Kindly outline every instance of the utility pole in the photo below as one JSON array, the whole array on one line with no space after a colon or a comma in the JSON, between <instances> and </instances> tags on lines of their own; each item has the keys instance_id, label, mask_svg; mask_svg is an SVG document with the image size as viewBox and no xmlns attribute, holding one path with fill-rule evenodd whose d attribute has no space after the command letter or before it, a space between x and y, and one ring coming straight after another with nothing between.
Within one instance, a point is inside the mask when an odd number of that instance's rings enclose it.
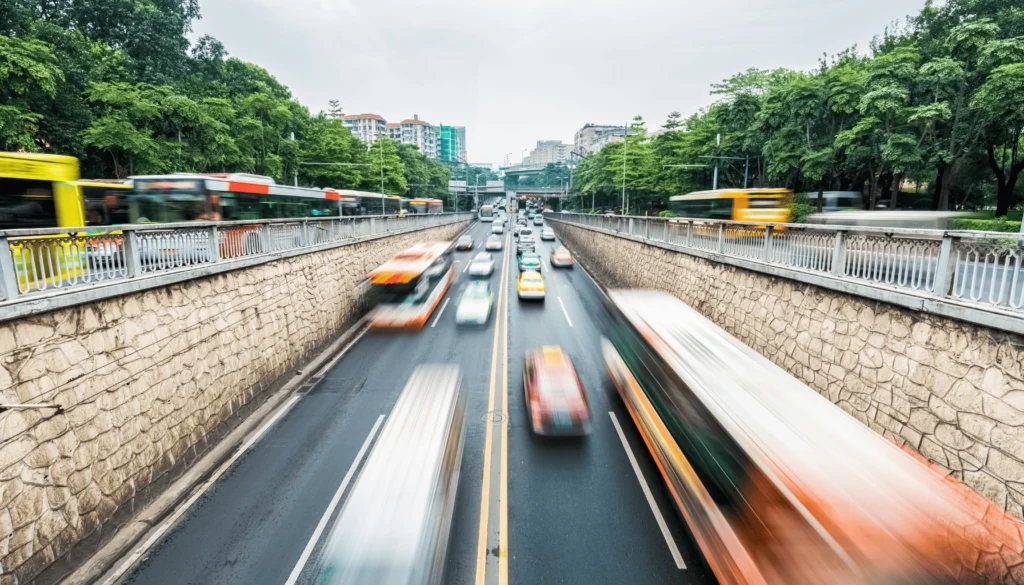
<instances>
[{"instance_id":1,"label":"utility pole","mask_svg":"<svg viewBox=\"0 0 1024 585\"><path fill-rule=\"evenodd\" d=\"M385 199L384 190L384 167L383 144L383 137L378 137L378 141L380 148L380 180L382 200L382 215L386 215Z\"/></svg>"},{"instance_id":2,"label":"utility pole","mask_svg":"<svg viewBox=\"0 0 1024 585\"><path fill-rule=\"evenodd\" d=\"M623 150L623 170L622 193L622 215L626 215L626 174L627 170L626 163L627 146L628 140L629 125L627 124L624 131Z\"/></svg>"},{"instance_id":3,"label":"utility pole","mask_svg":"<svg viewBox=\"0 0 1024 585\"><path fill-rule=\"evenodd\" d=\"M718 164L716 163L714 168L713 181L713 190L717 190L718 182ZM716 146L720 146L720 133L716 135Z\"/></svg>"},{"instance_id":4,"label":"utility pole","mask_svg":"<svg viewBox=\"0 0 1024 585\"><path fill-rule=\"evenodd\" d=\"M298 179L297 174L298 176L297 170L298 166L297 164L294 170L294 186L298 188ZM295 136L294 132L293 130L290 134L291 139L294 144ZM180 143L180 130L179 132L179 145Z\"/></svg>"}]
</instances>

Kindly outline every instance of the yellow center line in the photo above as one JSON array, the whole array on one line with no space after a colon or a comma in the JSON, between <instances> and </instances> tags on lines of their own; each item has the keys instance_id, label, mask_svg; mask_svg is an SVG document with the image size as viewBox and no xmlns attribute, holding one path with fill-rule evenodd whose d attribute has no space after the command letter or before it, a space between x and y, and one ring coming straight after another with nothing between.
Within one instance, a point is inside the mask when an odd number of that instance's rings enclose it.
<instances>
[{"instance_id":1,"label":"yellow center line","mask_svg":"<svg viewBox=\"0 0 1024 585\"><path fill-rule=\"evenodd\" d=\"M476 585L484 585L486 569L487 539L490 499L491 455L493 439L493 424L488 416L485 440L484 455L483 477L481 497L480 520L478 536L477 564L475 581ZM502 312L508 286L508 248L506 235L506 244L503 256L502 272L499 281L499 291L495 314L495 331L492 352L488 406L487 413L493 413L495 401L496 377L496 370L498 362L498 351L502 321L498 317Z\"/></svg>"},{"instance_id":2,"label":"yellow center line","mask_svg":"<svg viewBox=\"0 0 1024 585\"><path fill-rule=\"evenodd\" d=\"M504 314L502 319L505 329L505 336L503 346L502 371L503 375L502 392L502 427L500 473L500 491L499 500L500 504L499 527L499 566L498 585L508 585L508 561L509 557L508 544L508 488L507 484L508 456L508 431L509 425L508 390L508 347L509 341L508 318L508 301L504 307ZM506 285L506 295L508 295L508 286Z\"/></svg>"}]
</instances>

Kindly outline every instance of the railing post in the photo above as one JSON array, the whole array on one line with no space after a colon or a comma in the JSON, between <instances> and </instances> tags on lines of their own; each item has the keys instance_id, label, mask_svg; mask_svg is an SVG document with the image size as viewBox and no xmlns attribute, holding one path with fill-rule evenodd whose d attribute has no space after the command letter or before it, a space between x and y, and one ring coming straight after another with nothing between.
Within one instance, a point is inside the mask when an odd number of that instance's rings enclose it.
<instances>
[{"instance_id":1,"label":"railing post","mask_svg":"<svg viewBox=\"0 0 1024 585\"><path fill-rule=\"evenodd\" d=\"M220 260L219 239L219 230L217 226L212 226L208 228L209 232L209 262L213 263Z\"/></svg>"},{"instance_id":2,"label":"railing post","mask_svg":"<svg viewBox=\"0 0 1024 585\"><path fill-rule=\"evenodd\" d=\"M142 276L143 271L141 254L142 252L140 239L136 230L131 230L125 233L124 247L124 251L126 266L127 278L136 278Z\"/></svg>"},{"instance_id":3,"label":"railing post","mask_svg":"<svg viewBox=\"0 0 1024 585\"><path fill-rule=\"evenodd\" d=\"M10 242L6 236L0 236L0 292L2 292L4 299L9 301L16 299L19 293L18 278L10 246Z\"/></svg>"},{"instance_id":4,"label":"railing post","mask_svg":"<svg viewBox=\"0 0 1024 585\"><path fill-rule=\"evenodd\" d=\"M771 255L770 253L772 242L774 226L770 225L767 225L765 231L764 244L764 248L762 252L762 260L768 264L771 260Z\"/></svg>"},{"instance_id":5,"label":"railing post","mask_svg":"<svg viewBox=\"0 0 1024 585\"><path fill-rule=\"evenodd\" d=\"M945 297L949 295L953 284L956 271L956 258L954 253L954 247L959 238L944 234L936 267L935 277L932 292L933 296L940 297Z\"/></svg>"},{"instance_id":6,"label":"railing post","mask_svg":"<svg viewBox=\"0 0 1024 585\"><path fill-rule=\"evenodd\" d=\"M376 218L373 217L369 218L369 234L367 234L372 236L375 232L376 227L375 224L375 219Z\"/></svg>"},{"instance_id":7,"label":"railing post","mask_svg":"<svg viewBox=\"0 0 1024 585\"><path fill-rule=\"evenodd\" d=\"M628 217L628 235L632 236L633 234L634 236L634 220L631 216L629 219Z\"/></svg>"},{"instance_id":8,"label":"railing post","mask_svg":"<svg viewBox=\"0 0 1024 585\"><path fill-rule=\"evenodd\" d=\"M724 248L725 234L725 223L719 223L718 228L719 226L717 247L716 251L720 254L723 253Z\"/></svg>"},{"instance_id":9,"label":"railing post","mask_svg":"<svg viewBox=\"0 0 1024 585\"><path fill-rule=\"evenodd\" d=\"M693 221L687 221L686 223L687 227L686 242L685 242L687 247L692 247Z\"/></svg>"},{"instance_id":10,"label":"railing post","mask_svg":"<svg viewBox=\"0 0 1024 585\"><path fill-rule=\"evenodd\" d=\"M299 246L304 247L311 245L308 222L307 220L302 220L301 225L301 242Z\"/></svg>"},{"instance_id":11,"label":"railing post","mask_svg":"<svg viewBox=\"0 0 1024 585\"><path fill-rule=\"evenodd\" d=\"M846 239L846 231L840 230L836 232L835 242L832 257L831 272L833 276L839 277L843 277L845 273Z\"/></svg>"}]
</instances>

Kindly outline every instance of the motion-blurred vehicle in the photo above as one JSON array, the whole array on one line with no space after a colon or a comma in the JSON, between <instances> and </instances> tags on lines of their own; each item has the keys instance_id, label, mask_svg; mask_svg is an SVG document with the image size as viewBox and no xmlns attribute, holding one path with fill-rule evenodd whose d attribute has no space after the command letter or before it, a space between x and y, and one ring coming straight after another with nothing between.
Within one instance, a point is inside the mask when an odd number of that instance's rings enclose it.
<instances>
[{"instance_id":1,"label":"motion-blurred vehicle","mask_svg":"<svg viewBox=\"0 0 1024 585\"><path fill-rule=\"evenodd\" d=\"M568 249L563 246L560 246L552 251L550 257L550 262L553 267L561 267L572 268L574 265L574 259Z\"/></svg>"},{"instance_id":2,"label":"motion-blurred vehicle","mask_svg":"<svg viewBox=\"0 0 1024 585\"><path fill-rule=\"evenodd\" d=\"M592 430L589 403L585 389L568 356L557 346L545 346L539 350L531 350L526 353L523 366L524 394L533 432L538 435L577 436L589 434Z\"/></svg>"},{"instance_id":3,"label":"motion-blurred vehicle","mask_svg":"<svg viewBox=\"0 0 1024 585\"><path fill-rule=\"evenodd\" d=\"M325 545L318 585L388 584L393 585L439 585L444 582L444 569L464 446L466 398L458 367L447 365L425 365L416 368L391 411L360 472L354 482Z\"/></svg>"},{"instance_id":4,"label":"motion-blurred vehicle","mask_svg":"<svg viewBox=\"0 0 1024 585\"><path fill-rule=\"evenodd\" d=\"M872 211L846 211L815 213L807 216L807 223L822 225L834 225L885 228L885 227L941 230L947 229L950 219L967 218L983 218L985 214L958 211L874 210Z\"/></svg>"},{"instance_id":5,"label":"motion-blurred vehicle","mask_svg":"<svg viewBox=\"0 0 1024 585\"><path fill-rule=\"evenodd\" d=\"M543 224L543 216L542 216L538 214L533 216L533 225L536 226L542 226Z\"/></svg>"},{"instance_id":6,"label":"motion-blurred vehicle","mask_svg":"<svg viewBox=\"0 0 1024 585\"><path fill-rule=\"evenodd\" d=\"M513 236L517 239L523 226L521 224L517 223L513 226Z\"/></svg>"},{"instance_id":7,"label":"motion-blurred vehicle","mask_svg":"<svg viewBox=\"0 0 1024 585\"><path fill-rule=\"evenodd\" d=\"M609 291L602 351L608 372L669 487L669 491L721 585L826 585L1006 583L1008 569L1001 563L976 563L975 556L1007 547L1020 552L1020 522L942 470L930 467L922 457L910 455L668 293L649 291Z\"/></svg>"},{"instance_id":8,"label":"motion-blurred vehicle","mask_svg":"<svg viewBox=\"0 0 1024 585\"><path fill-rule=\"evenodd\" d=\"M489 276L493 273L495 264L492 254L485 252L481 252L474 257L470 263L467 271L470 276Z\"/></svg>"},{"instance_id":9,"label":"motion-blurred vehicle","mask_svg":"<svg viewBox=\"0 0 1024 585\"><path fill-rule=\"evenodd\" d=\"M475 244L471 235L464 235L459 237L456 244L456 249L462 251L471 250Z\"/></svg>"},{"instance_id":10,"label":"motion-blurred vehicle","mask_svg":"<svg viewBox=\"0 0 1024 585\"><path fill-rule=\"evenodd\" d=\"M502 234L504 233L504 229L503 224L499 223L495 222L497 223L493 223L491 230L492 235L493 234Z\"/></svg>"},{"instance_id":11,"label":"motion-blurred vehicle","mask_svg":"<svg viewBox=\"0 0 1024 585\"><path fill-rule=\"evenodd\" d=\"M525 253L532 252L536 252L536 243L532 237L522 237L517 244L517 256Z\"/></svg>"},{"instance_id":12,"label":"motion-blurred vehicle","mask_svg":"<svg viewBox=\"0 0 1024 585\"><path fill-rule=\"evenodd\" d=\"M702 191L680 196L674 196L669 198L669 208L676 217L742 221L747 222L785 222L789 220L792 203L792 191L780 188L766 188L762 189L722 189L711 191Z\"/></svg>"},{"instance_id":13,"label":"motion-blurred vehicle","mask_svg":"<svg viewBox=\"0 0 1024 585\"><path fill-rule=\"evenodd\" d=\"M552 228L545 228L541 230L540 236L541 240L546 241L551 241L555 240L555 234Z\"/></svg>"},{"instance_id":14,"label":"motion-blurred vehicle","mask_svg":"<svg viewBox=\"0 0 1024 585\"><path fill-rule=\"evenodd\" d=\"M863 210L863 197L861 193L857 191L824 191L822 194L822 212L829 212L851 210ZM819 192L809 192L805 194L809 200L810 204L816 206Z\"/></svg>"},{"instance_id":15,"label":"motion-blurred vehicle","mask_svg":"<svg viewBox=\"0 0 1024 585\"><path fill-rule=\"evenodd\" d=\"M533 235L533 231L531 228L524 225L525 226L521 226L517 233L515 234L517 238L522 238L525 236L529 236L531 239Z\"/></svg>"},{"instance_id":16,"label":"motion-blurred vehicle","mask_svg":"<svg viewBox=\"0 0 1024 585\"><path fill-rule=\"evenodd\" d=\"M546 293L546 288L544 280L540 271L527 271L521 272L517 282L518 297L522 300L544 300Z\"/></svg>"},{"instance_id":17,"label":"motion-blurred vehicle","mask_svg":"<svg viewBox=\"0 0 1024 585\"><path fill-rule=\"evenodd\" d=\"M376 330L420 330L437 306L454 278L452 247L449 242L424 242L402 252L369 274L372 302L375 306L370 316L369 328Z\"/></svg>"},{"instance_id":18,"label":"motion-blurred vehicle","mask_svg":"<svg viewBox=\"0 0 1024 585\"><path fill-rule=\"evenodd\" d=\"M520 272L527 271L536 271L540 272L542 268L542 262L540 254L529 252L528 253L524 253L518 257L518 267Z\"/></svg>"},{"instance_id":19,"label":"motion-blurred vehicle","mask_svg":"<svg viewBox=\"0 0 1024 585\"><path fill-rule=\"evenodd\" d=\"M495 211L492 205L482 205L479 209L478 214L480 221L485 222L490 222L494 220L495 216Z\"/></svg>"},{"instance_id":20,"label":"motion-blurred vehicle","mask_svg":"<svg viewBox=\"0 0 1024 585\"><path fill-rule=\"evenodd\" d=\"M484 325L488 320L493 302L493 295L488 281L473 281L461 295L456 312L456 325Z\"/></svg>"},{"instance_id":21,"label":"motion-blurred vehicle","mask_svg":"<svg viewBox=\"0 0 1024 585\"><path fill-rule=\"evenodd\" d=\"M488 237L485 243L485 250L491 251L500 250L502 249L503 245L502 239L496 235L492 235Z\"/></svg>"}]
</instances>

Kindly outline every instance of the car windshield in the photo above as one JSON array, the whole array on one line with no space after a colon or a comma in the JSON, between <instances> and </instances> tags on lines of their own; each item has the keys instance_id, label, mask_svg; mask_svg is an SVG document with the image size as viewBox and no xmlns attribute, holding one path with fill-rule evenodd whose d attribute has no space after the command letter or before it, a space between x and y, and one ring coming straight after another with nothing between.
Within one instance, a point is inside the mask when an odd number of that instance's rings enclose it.
<instances>
[{"instance_id":1,"label":"car windshield","mask_svg":"<svg viewBox=\"0 0 1024 585\"><path fill-rule=\"evenodd\" d=\"M458 242L461 243L471 243L473 239L469 236L463 236L459 238Z\"/></svg>"},{"instance_id":2,"label":"car windshield","mask_svg":"<svg viewBox=\"0 0 1024 585\"><path fill-rule=\"evenodd\" d=\"M486 253L482 253L473 258L474 263L481 262L485 263L492 261L492 256Z\"/></svg>"}]
</instances>

